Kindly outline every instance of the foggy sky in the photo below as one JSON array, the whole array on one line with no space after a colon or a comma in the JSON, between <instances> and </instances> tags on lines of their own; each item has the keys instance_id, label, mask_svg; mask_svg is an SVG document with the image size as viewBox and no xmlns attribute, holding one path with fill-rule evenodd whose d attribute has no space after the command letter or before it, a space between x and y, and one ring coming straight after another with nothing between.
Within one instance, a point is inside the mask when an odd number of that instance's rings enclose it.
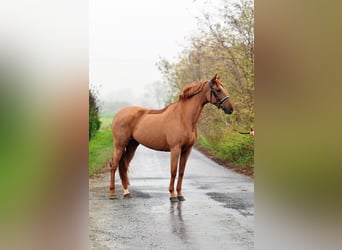
<instances>
[{"instance_id":1,"label":"foggy sky","mask_svg":"<svg viewBox=\"0 0 342 250\"><path fill-rule=\"evenodd\" d=\"M127 101L135 105L144 105L157 106L153 101L151 95L146 95L148 86L163 79L156 65L160 57L165 58L170 61L174 61L186 42L186 38L196 31L197 24L198 8L192 0L179 0L167 1L153 0L141 1L137 0L119 1L100 1L90 0L89 38L90 84L98 86L100 99L108 101Z\"/></svg>"}]
</instances>

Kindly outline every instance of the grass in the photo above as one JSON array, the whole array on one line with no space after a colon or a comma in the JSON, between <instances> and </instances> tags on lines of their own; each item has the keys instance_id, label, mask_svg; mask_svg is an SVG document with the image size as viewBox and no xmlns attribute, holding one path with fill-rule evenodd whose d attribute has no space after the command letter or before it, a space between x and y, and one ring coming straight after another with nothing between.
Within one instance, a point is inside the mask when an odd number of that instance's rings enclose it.
<instances>
[{"instance_id":1,"label":"grass","mask_svg":"<svg viewBox=\"0 0 342 250\"><path fill-rule=\"evenodd\" d=\"M203 148L209 151L211 155L227 165L233 166L238 169L245 169L254 170L254 138L250 136L237 134L238 133L229 133L224 136L218 140L212 141L209 140L203 136L199 136L197 142L200 148Z\"/></svg>"},{"instance_id":2,"label":"grass","mask_svg":"<svg viewBox=\"0 0 342 250\"><path fill-rule=\"evenodd\" d=\"M100 118L101 122L101 126L99 130L92 139L89 143L89 169L88 173L90 177L102 168L104 167L108 160L112 157L113 151L113 141L112 137L111 126L112 117L107 116Z\"/></svg>"}]
</instances>

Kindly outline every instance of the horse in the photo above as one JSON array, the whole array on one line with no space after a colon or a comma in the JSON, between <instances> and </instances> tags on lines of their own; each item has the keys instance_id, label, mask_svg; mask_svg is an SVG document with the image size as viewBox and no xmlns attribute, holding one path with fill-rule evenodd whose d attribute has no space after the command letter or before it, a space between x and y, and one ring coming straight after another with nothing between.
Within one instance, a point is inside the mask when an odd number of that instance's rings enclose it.
<instances>
[{"instance_id":1,"label":"horse","mask_svg":"<svg viewBox=\"0 0 342 250\"><path fill-rule=\"evenodd\" d=\"M141 144L153 150L170 152L170 165L171 175L169 187L170 199L173 202L185 200L182 191L182 184L186 163L197 138L197 123L204 105L210 103L215 105L227 114L232 114L233 110L233 106L225 88L216 74L211 80L195 82L184 87L182 94L179 96L179 100L160 110L154 110L136 106L127 107L119 111L112 120L112 131L114 143L114 151L113 156L110 162L110 199L116 199L115 184L115 172L118 167L123 189L123 194L125 198L131 196L128 190L129 183L128 174L128 168L138 146ZM178 169L178 177L176 189L177 195L174 189L174 184L177 173Z\"/></svg>"}]
</instances>

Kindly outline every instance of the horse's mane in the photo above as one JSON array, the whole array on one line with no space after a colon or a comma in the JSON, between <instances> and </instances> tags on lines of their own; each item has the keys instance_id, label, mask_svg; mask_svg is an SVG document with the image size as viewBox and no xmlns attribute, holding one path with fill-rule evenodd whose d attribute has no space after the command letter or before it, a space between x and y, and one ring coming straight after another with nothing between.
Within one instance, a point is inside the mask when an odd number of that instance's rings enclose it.
<instances>
[{"instance_id":1,"label":"horse's mane","mask_svg":"<svg viewBox=\"0 0 342 250\"><path fill-rule=\"evenodd\" d=\"M202 91L204 84L207 82L205 81L198 81L185 86L182 93L179 97L179 100L182 100L187 99L197 94Z\"/></svg>"},{"instance_id":2,"label":"horse's mane","mask_svg":"<svg viewBox=\"0 0 342 250\"><path fill-rule=\"evenodd\" d=\"M198 81L185 86L182 93L179 97L179 100L182 100L190 98L195 95L202 91L204 84L208 81ZM161 109L157 110L151 109L147 111L147 114L160 114L167 110L172 104L176 104L175 103L171 103L171 104Z\"/></svg>"}]
</instances>

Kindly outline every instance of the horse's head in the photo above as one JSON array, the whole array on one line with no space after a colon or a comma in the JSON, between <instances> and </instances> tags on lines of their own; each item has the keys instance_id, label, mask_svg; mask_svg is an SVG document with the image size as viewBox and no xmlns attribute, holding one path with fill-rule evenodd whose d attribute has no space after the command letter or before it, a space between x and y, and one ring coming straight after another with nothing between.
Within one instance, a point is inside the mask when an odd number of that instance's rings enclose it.
<instances>
[{"instance_id":1,"label":"horse's head","mask_svg":"<svg viewBox=\"0 0 342 250\"><path fill-rule=\"evenodd\" d=\"M210 94L208 101L213 104L214 104L219 108L220 108L227 114L232 114L233 110L233 106L230 100L230 98L227 94L227 92L224 87L222 83L220 82L219 78L216 73L216 75L209 82L210 91L209 96Z\"/></svg>"}]
</instances>

